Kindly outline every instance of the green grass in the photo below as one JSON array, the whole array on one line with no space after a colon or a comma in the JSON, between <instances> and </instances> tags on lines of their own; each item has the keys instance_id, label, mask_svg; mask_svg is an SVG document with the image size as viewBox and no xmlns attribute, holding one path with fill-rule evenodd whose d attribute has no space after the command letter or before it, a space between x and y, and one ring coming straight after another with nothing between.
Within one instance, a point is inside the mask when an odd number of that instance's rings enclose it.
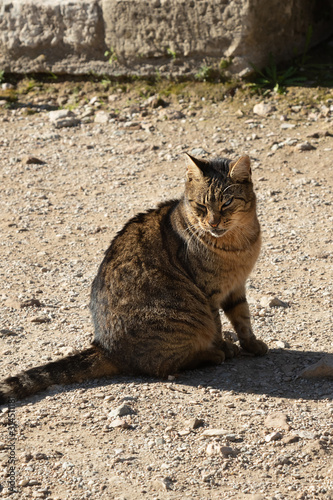
<instances>
[{"instance_id":1,"label":"green grass","mask_svg":"<svg viewBox=\"0 0 333 500\"><path fill-rule=\"evenodd\" d=\"M291 61L281 64L277 64L272 54L269 55L269 63L265 68L261 69L251 63L254 73L249 84L250 88L259 93L266 94L272 91L279 94L285 93L289 87L298 86L304 86L308 87L316 85L332 87L333 83L333 48L328 41L322 42L321 44L310 50L310 45L312 37L312 29L311 25L308 29L304 46L302 53L295 53Z\"/></svg>"},{"instance_id":2,"label":"green grass","mask_svg":"<svg viewBox=\"0 0 333 500\"><path fill-rule=\"evenodd\" d=\"M251 66L255 72L254 81L249 84L249 85L254 91L261 92L265 95L271 91L281 94L285 93L288 86L298 86L304 83L307 79L306 77L301 75L298 67L293 65L285 69L279 69L272 54L270 52L269 63L262 71L253 64Z\"/></svg>"}]
</instances>

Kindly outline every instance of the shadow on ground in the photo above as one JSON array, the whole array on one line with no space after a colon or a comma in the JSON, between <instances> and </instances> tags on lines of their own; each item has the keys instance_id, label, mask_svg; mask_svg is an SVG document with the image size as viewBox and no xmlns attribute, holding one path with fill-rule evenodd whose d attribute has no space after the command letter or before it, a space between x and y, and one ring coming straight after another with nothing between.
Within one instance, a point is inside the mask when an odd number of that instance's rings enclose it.
<instances>
[{"instance_id":1,"label":"shadow on ground","mask_svg":"<svg viewBox=\"0 0 333 500\"><path fill-rule=\"evenodd\" d=\"M201 385L207 385L222 391L234 391L240 394L248 394L247 393L292 399L304 399L315 400L328 398L333 400L333 380L326 378L318 378L306 379L298 376L303 369L317 362L328 353L324 352L301 351L282 349L272 349L265 357L251 357L243 356L213 368L205 368L200 374ZM198 374L193 373L194 379L190 378L189 373L182 374L179 383L191 385L197 385Z\"/></svg>"},{"instance_id":2,"label":"shadow on ground","mask_svg":"<svg viewBox=\"0 0 333 500\"><path fill-rule=\"evenodd\" d=\"M329 353L325 352L303 351L284 349L271 349L267 355L262 357L243 356L230 360L218 366L208 366L200 369L183 372L172 382L147 377L119 376L109 379L92 380L85 383L53 388L40 394L26 399L21 402L17 402L17 406L23 406L29 403L41 400L48 396L72 391L78 388L92 389L96 387L104 387L112 384L147 383L170 383L186 393L189 387L208 387L222 391L232 391L236 394L255 394L278 398L314 400L327 399L333 399L333 380L326 378L318 378L306 379L299 377L300 372L306 367L315 363Z\"/></svg>"}]
</instances>

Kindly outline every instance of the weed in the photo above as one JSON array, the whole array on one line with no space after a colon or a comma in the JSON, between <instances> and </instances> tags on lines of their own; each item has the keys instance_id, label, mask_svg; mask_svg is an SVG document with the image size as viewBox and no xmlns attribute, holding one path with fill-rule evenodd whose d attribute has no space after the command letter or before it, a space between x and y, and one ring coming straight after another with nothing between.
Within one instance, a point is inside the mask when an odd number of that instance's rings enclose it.
<instances>
[{"instance_id":1,"label":"weed","mask_svg":"<svg viewBox=\"0 0 333 500\"><path fill-rule=\"evenodd\" d=\"M109 77L105 76L101 81L101 83L102 85L105 90L108 90L109 88L112 84L112 83Z\"/></svg>"},{"instance_id":2,"label":"weed","mask_svg":"<svg viewBox=\"0 0 333 500\"><path fill-rule=\"evenodd\" d=\"M232 63L232 57L227 57L229 58L221 58L219 65L220 70L223 74L223 71L230 67L230 66Z\"/></svg>"},{"instance_id":3,"label":"weed","mask_svg":"<svg viewBox=\"0 0 333 500\"><path fill-rule=\"evenodd\" d=\"M123 84L119 84L118 89L120 89L122 93L127 93L128 89L128 87L124 82Z\"/></svg>"},{"instance_id":4,"label":"weed","mask_svg":"<svg viewBox=\"0 0 333 500\"><path fill-rule=\"evenodd\" d=\"M37 86L37 82L34 80L29 80L27 83L26 89L26 93L30 92L32 90Z\"/></svg>"},{"instance_id":5,"label":"weed","mask_svg":"<svg viewBox=\"0 0 333 500\"><path fill-rule=\"evenodd\" d=\"M175 51L170 48L167 48L167 54L171 57L173 61L176 59L177 55Z\"/></svg>"},{"instance_id":6,"label":"weed","mask_svg":"<svg viewBox=\"0 0 333 500\"><path fill-rule=\"evenodd\" d=\"M208 66L204 64L204 65L201 66L198 72L198 73L195 74L195 79L201 82L203 82L212 81L215 72L212 66Z\"/></svg>"},{"instance_id":7,"label":"weed","mask_svg":"<svg viewBox=\"0 0 333 500\"><path fill-rule=\"evenodd\" d=\"M37 114L37 110L29 107L27 107L24 114L27 116L33 115Z\"/></svg>"},{"instance_id":8,"label":"weed","mask_svg":"<svg viewBox=\"0 0 333 500\"><path fill-rule=\"evenodd\" d=\"M72 111L76 110L79 107L80 103L76 101L72 102L71 102L65 105L64 108L69 110Z\"/></svg>"},{"instance_id":9,"label":"weed","mask_svg":"<svg viewBox=\"0 0 333 500\"><path fill-rule=\"evenodd\" d=\"M94 72L96 71L90 70L88 73L89 81L94 83L99 81L99 77L98 73Z\"/></svg>"},{"instance_id":10,"label":"weed","mask_svg":"<svg viewBox=\"0 0 333 500\"><path fill-rule=\"evenodd\" d=\"M194 76L195 80L200 82L217 83L226 82L225 71L232 63L232 58L228 58L226 59L222 58L218 64L214 65L208 65L206 62L201 65L198 72Z\"/></svg>"},{"instance_id":11,"label":"weed","mask_svg":"<svg viewBox=\"0 0 333 500\"><path fill-rule=\"evenodd\" d=\"M291 64L287 69L278 70L276 62L271 52L269 55L269 63L263 70L259 70L254 64L249 63L256 73L255 82L251 83L250 86L253 90L258 91L264 90L264 94L266 94L272 90L280 94L285 93L287 86L299 85L308 79L298 73L304 71L305 67L310 67L308 54L313 33L313 29L310 24L307 31L304 49L301 55L295 54Z\"/></svg>"},{"instance_id":12,"label":"weed","mask_svg":"<svg viewBox=\"0 0 333 500\"><path fill-rule=\"evenodd\" d=\"M58 76L50 71L48 72L47 73L47 79L50 80L54 80L54 81L58 80Z\"/></svg>"},{"instance_id":13,"label":"weed","mask_svg":"<svg viewBox=\"0 0 333 500\"><path fill-rule=\"evenodd\" d=\"M184 90L187 86L187 82L162 82L158 85L158 89L154 89L154 93L158 93L162 96L164 97L168 97L174 95L178 97L176 98L181 98L185 96L183 96Z\"/></svg>"},{"instance_id":14,"label":"weed","mask_svg":"<svg viewBox=\"0 0 333 500\"><path fill-rule=\"evenodd\" d=\"M306 80L306 77L298 75L300 69L296 66L291 66L285 70L279 71L273 55L270 52L269 59L269 64L262 70L258 69L255 65L251 63L251 67L256 71L255 81L249 84L250 88L256 91L264 91L264 96L272 90L277 93L282 94L286 92L286 86L299 85Z\"/></svg>"},{"instance_id":15,"label":"weed","mask_svg":"<svg viewBox=\"0 0 333 500\"><path fill-rule=\"evenodd\" d=\"M44 86L42 82L34 78L30 78L27 77L21 82L20 86L20 90L22 94L27 94L32 91L36 89L42 89Z\"/></svg>"},{"instance_id":16,"label":"weed","mask_svg":"<svg viewBox=\"0 0 333 500\"><path fill-rule=\"evenodd\" d=\"M17 92L15 89L5 89L7 90L2 90L0 94L0 99L3 100L7 101L7 104L11 104L16 102L18 101L18 97Z\"/></svg>"},{"instance_id":17,"label":"weed","mask_svg":"<svg viewBox=\"0 0 333 500\"><path fill-rule=\"evenodd\" d=\"M308 51L309 51L311 39L312 39L313 32L313 28L310 24L307 31L305 45L302 55L298 58L299 60L296 59L297 64L299 67L303 67L309 59Z\"/></svg>"},{"instance_id":18,"label":"weed","mask_svg":"<svg viewBox=\"0 0 333 500\"><path fill-rule=\"evenodd\" d=\"M5 80L5 74L4 70L0 70L0 83L3 83Z\"/></svg>"},{"instance_id":19,"label":"weed","mask_svg":"<svg viewBox=\"0 0 333 500\"><path fill-rule=\"evenodd\" d=\"M310 54L309 52L310 44L312 37L312 26L309 26L306 37L305 46L302 55L295 55L294 60L294 65L298 67L300 71L307 76L309 80L318 81L321 85L325 84L332 87L332 68L333 66L332 51L327 59L323 54L327 53L327 48L321 44L315 51Z\"/></svg>"},{"instance_id":20,"label":"weed","mask_svg":"<svg viewBox=\"0 0 333 500\"><path fill-rule=\"evenodd\" d=\"M74 86L72 90L72 92L74 95L78 95L82 89L82 85L78 84Z\"/></svg>"},{"instance_id":21,"label":"weed","mask_svg":"<svg viewBox=\"0 0 333 500\"><path fill-rule=\"evenodd\" d=\"M142 98L148 98L150 97L156 93L155 86L151 83L153 82L148 82L147 81L146 86L142 87L138 90L139 96Z\"/></svg>"},{"instance_id":22,"label":"weed","mask_svg":"<svg viewBox=\"0 0 333 500\"><path fill-rule=\"evenodd\" d=\"M157 67L155 70L155 77L154 81L156 85L157 84L161 82L162 80L162 76L159 69Z\"/></svg>"},{"instance_id":23,"label":"weed","mask_svg":"<svg viewBox=\"0 0 333 500\"><path fill-rule=\"evenodd\" d=\"M105 51L104 56L108 58L108 62L112 65L114 62L118 61L118 57L116 53L114 48L112 46L109 50Z\"/></svg>"}]
</instances>

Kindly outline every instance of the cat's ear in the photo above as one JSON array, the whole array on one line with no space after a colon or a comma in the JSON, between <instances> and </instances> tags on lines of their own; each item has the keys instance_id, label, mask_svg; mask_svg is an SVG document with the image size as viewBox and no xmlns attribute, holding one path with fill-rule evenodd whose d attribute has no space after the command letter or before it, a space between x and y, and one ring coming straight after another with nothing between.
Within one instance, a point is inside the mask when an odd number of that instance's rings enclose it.
<instances>
[{"instance_id":1,"label":"cat's ear","mask_svg":"<svg viewBox=\"0 0 333 500\"><path fill-rule=\"evenodd\" d=\"M194 179L198 180L202 179L204 173L207 168L208 162L204 160L196 158L187 153L186 154L188 158L187 171L187 179L190 180Z\"/></svg>"},{"instance_id":2,"label":"cat's ear","mask_svg":"<svg viewBox=\"0 0 333 500\"><path fill-rule=\"evenodd\" d=\"M249 156L245 155L234 161L229 164L229 175L231 179L235 182L251 182L251 173L250 160Z\"/></svg>"}]
</instances>

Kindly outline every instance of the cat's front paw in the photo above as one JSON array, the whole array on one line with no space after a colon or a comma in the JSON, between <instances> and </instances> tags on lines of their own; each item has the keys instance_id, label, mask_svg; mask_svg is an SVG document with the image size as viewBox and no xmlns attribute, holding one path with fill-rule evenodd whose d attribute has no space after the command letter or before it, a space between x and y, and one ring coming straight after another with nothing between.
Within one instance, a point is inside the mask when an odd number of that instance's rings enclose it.
<instances>
[{"instance_id":1,"label":"cat's front paw","mask_svg":"<svg viewBox=\"0 0 333 500\"><path fill-rule=\"evenodd\" d=\"M238 355L239 353L239 347L234 343L230 341L226 340L224 340L222 345L221 348L225 354L225 358L228 359L230 359Z\"/></svg>"},{"instance_id":2,"label":"cat's front paw","mask_svg":"<svg viewBox=\"0 0 333 500\"><path fill-rule=\"evenodd\" d=\"M217 365L222 364L225 360L226 357L224 349L223 350L219 349L214 349L216 350L211 351L208 357L209 362L210 362Z\"/></svg>"},{"instance_id":3,"label":"cat's front paw","mask_svg":"<svg viewBox=\"0 0 333 500\"><path fill-rule=\"evenodd\" d=\"M268 347L265 342L254 337L251 337L251 338L243 340L240 341L241 345L241 347L245 350L258 356L265 355L268 351Z\"/></svg>"}]
</instances>

